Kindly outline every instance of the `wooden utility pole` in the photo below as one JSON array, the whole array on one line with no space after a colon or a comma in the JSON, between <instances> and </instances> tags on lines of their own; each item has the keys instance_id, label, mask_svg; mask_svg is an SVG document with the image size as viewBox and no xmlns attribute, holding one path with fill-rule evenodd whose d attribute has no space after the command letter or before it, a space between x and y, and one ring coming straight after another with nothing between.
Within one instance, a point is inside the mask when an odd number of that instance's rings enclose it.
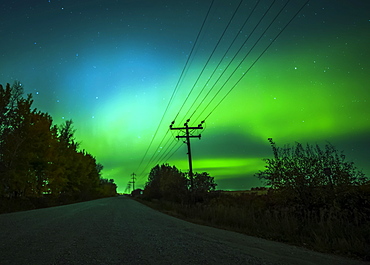
<instances>
[{"instance_id":1,"label":"wooden utility pole","mask_svg":"<svg viewBox=\"0 0 370 265\"><path fill-rule=\"evenodd\" d=\"M132 178L132 179L131 183L133 184L133 192L135 189L135 182L136 176L135 178L136 174L134 173L131 174Z\"/></svg>"},{"instance_id":2,"label":"wooden utility pole","mask_svg":"<svg viewBox=\"0 0 370 265\"><path fill-rule=\"evenodd\" d=\"M126 193L127 189L130 194L131 184L131 183L130 181L127 185L127 186L125 190Z\"/></svg>"},{"instance_id":3,"label":"wooden utility pole","mask_svg":"<svg viewBox=\"0 0 370 265\"><path fill-rule=\"evenodd\" d=\"M187 144L188 153L189 169L189 174L191 189L192 192L193 190L193 178L192 163L191 146L190 142L190 138L201 138L201 135L191 135L189 131L190 130L192 130L203 129L202 124L205 122L203 121L196 127L189 127L188 124L190 120L189 118L184 125L184 127L180 127L174 128L173 126L174 122L172 122L170 126L170 130L185 130L185 135L179 136L181 135L176 136L177 139L184 138L187 140L183 142Z\"/></svg>"}]
</instances>

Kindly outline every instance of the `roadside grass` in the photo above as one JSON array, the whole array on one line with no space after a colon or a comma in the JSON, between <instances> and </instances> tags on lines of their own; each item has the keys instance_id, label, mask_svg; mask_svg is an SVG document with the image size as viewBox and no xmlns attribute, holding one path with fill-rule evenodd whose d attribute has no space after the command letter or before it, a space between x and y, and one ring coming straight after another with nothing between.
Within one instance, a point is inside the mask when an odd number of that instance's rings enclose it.
<instances>
[{"instance_id":1,"label":"roadside grass","mask_svg":"<svg viewBox=\"0 0 370 265\"><path fill-rule=\"evenodd\" d=\"M183 204L160 200L149 200L141 198L136 199L146 205L157 210L181 219L200 224L242 233L249 235L309 248L316 251L340 255L363 260L370 260L370 231L369 212L362 212L357 209L340 209L333 206L311 209L304 209L291 204L286 205L274 203L275 198L271 195L234 195L220 194L201 203Z\"/></svg>"}]
</instances>

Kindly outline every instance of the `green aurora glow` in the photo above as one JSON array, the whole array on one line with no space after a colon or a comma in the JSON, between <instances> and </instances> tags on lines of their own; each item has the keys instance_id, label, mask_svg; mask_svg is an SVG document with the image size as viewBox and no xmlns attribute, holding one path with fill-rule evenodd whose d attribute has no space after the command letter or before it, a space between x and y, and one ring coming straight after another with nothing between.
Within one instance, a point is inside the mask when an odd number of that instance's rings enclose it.
<instances>
[{"instance_id":1,"label":"green aurora glow","mask_svg":"<svg viewBox=\"0 0 370 265\"><path fill-rule=\"evenodd\" d=\"M0 44L2 63L0 67L0 80L2 84L20 80L24 84L26 93L33 93L35 107L52 115L57 125L68 119L74 120L77 140L81 142L81 148L94 155L104 166L103 177L114 178L119 187L118 191L123 193L133 171L138 174L137 187L143 187L149 171L156 159L148 164L151 157L167 147L159 142L165 136L175 142L175 131L168 132L168 127L183 103L238 1L229 5L227 1L215 1L217 9L210 15L218 24L208 24L183 79L148 153L144 156L170 99L209 4L208 1L190 4L180 1L160 1L155 5L148 1L123 1L119 3L99 0L84 4L76 4L68 0L63 1L16 3L3 5L2 35L6 40ZM263 159L272 155L267 138L272 137L279 145L300 143L323 144L327 141L331 142L369 176L369 158L370 107L369 88L369 4L361 1L339 1L334 4L330 1L312 1L252 68L206 121L201 140L192 139L194 171L206 171L215 177L219 189L245 189L262 184L252 175L264 167ZM251 63L252 58L245 62L211 106L196 120L197 114L191 119L191 126L199 124ZM186 172L188 167L185 144L168 159L157 161L176 166ZM176 120L176 126L181 126L186 118L185 113L195 99L193 93ZM207 79L203 76L194 90L198 92ZM213 68L209 66L204 75L209 76ZM216 66L217 60L213 60L210 65ZM256 52L250 55L254 58L260 53ZM223 8L231 11L222 13Z\"/></svg>"}]
</instances>

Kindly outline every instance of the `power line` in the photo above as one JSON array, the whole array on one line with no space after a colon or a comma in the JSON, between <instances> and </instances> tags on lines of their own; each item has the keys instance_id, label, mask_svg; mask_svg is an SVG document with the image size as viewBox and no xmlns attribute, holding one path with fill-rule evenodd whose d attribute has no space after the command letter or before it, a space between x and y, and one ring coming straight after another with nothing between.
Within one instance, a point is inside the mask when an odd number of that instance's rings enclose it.
<instances>
[{"instance_id":1,"label":"power line","mask_svg":"<svg viewBox=\"0 0 370 265\"><path fill-rule=\"evenodd\" d=\"M187 144L187 148L188 152L187 151L189 166L189 173L190 181L191 191L193 191L193 180L192 161L192 157L190 139L193 138L201 138L201 136L200 134L195 136L190 133L189 130L196 130L203 129L202 124L203 123L200 124L196 127L189 127L187 123L191 120L187 120L183 127L173 127L173 122L170 126L170 130L185 130L185 135L183 136L179 136L181 135L176 136L177 139L184 138L186 139L185 143Z\"/></svg>"},{"instance_id":2,"label":"power line","mask_svg":"<svg viewBox=\"0 0 370 265\"><path fill-rule=\"evenodd\" d=\"M163 158L162 161L164 161L168 160L179 150L182 145L181 146L181 142L177 141L178 142L174 141L176 143L173 146L166 154ZM172 153L173 149L177 146L179 147L173 152Z\"/></svg>"},{"instance_id":3,"label":"power line","mask_svg":"<svg viewBox=\"0 0 370 265\"><path fill-rule=\"evenodd\" d=\"M195 43L181 74L173 94L171 95L174 96L175 92L177 89L180 81L188 64L189 61L200 36L203 28L207 20L214 1L213 0L210 6L205 19L199 32L198 33ZM164 115L163 114L161 121L153 138L139 166L140 167L150 148L157 133L161 123L162 123ZM218 42L219 43L220 42L223 35L224 35L232 20L240 6L243 0L241 0L237 8L234 12L232 17L229 22L222 35ZM154 158L154 157L159 154L155 152L147 164L144 168L143 171L147 168ZM167 135L168 131L160 143L158 147L160 147L162 143ZM207 64L212 56L213 55L211 55L204 68L205 68ZM212 53L213 54L216 49L218 45L218 43ZM169 105L168 105L165 112L167 112ZM175 118L176 119L181 110L178 113ZM171 99L169 103L171 102L173 97L171 97ZM205 70L203 69L202 73ZM195 85L196 84L194 84L193 89ZM183 105L184 105L186 101L185 101ZM201 75L200 73L199 78ZM189 97L190 93L188 96Z\"/></svg>"},{"instance_id":4,"label":"power line","mask_svg":"<svg viewBox=\"0 0 370 265\"><path fill-rule=\"evenodd\" d=\"M173 145L176 145L176 143L172 138L168 138L167 142L165 143L169 145L164 145L167 146L158 154L160 154L156 161L155 165L159 163L159 162L163 160L163 156L164 157L167 155L168 149L172 150L172 147L171 149L169 148ZM170 141L172 140L173 141L169 144L167 143Z\"/></svg>"},{"instance_id":5,"label":"power line","mask_svg":"<svg viewBox=\"0 0 370 265\"><path fill-rule=\"evenodd\" d=\"M154 135L151 140L149 145L144 155L139 164L138 169L140 168L149 150L152 145L155 138L156 137L160 127L172 101L178 89L179 84L181 80L186 69L192 54L199 39L199 37L204 27L206 21L210 13L210 11L214 3L214 0L212 0L212 1L208 9L207 13L199 31L197 35L196 39L188 57L184 67L183 68L179 78L171 96L171 97L164 112L156 130Z\"/></svg>"},{"instance_id":6,"label":"power line","mask_svg":"<svg viewBox=\"0 0 370 265\"><path fill-rule=\"evenodd\" d=\"M213 112L223 101L237 85L243 78L257 62L270 47L282 33L290 24L304 7L308 4L310 0L307 0L301 7L294 15L289 21L275 37L263 51L251 65L243 74L238 80L229 90L224 96L216 105L206 117L204 120L206 120ZM279 14L281 13L280 11Z\"/></svg>"},{"instance_id":7,"label":"power line","mask_svg":"<svg viewBox=\"0 0 370 265\"><path fill-rule=\"evenodd\" d=\"M273 0L270 5L258 22L253 29L246 39L239 48L237 52L235 53L233 57L229 62L226 67L221 74L217 79L211 88L202 100L200 104L196 109L191 116L192 117L196 112L199 108L199 107L209 95L219 81L221 79L237 56L256 30L266 16L268 12L269 12L276 1L277 0ZM244 58L234 70L227 80L222 87L218 91L216 94L210 101L200 114L199 114L197 120L205 110L214 99L224 86L226 83L236 71L245 58L248 56L251 51L251 48L250 50ZM264 33L260 35L263 36ZM255 47L255 46L256 45L252 46Z\"/></svg>"},{"instance_id":8,"label":"power line","mask_svg":"<svg viewBox=\"0 0 370 265\"><path fill-rule=\"evenodd\" d=\"M190 53L188 57L185 65L182 71L179 79L176 85L174 92L175 92L177 89L179 85L180 81L181 80L189 62L195 47L198 42L200 36L203 30L205 24L207 20L211 10L214 3L214 0L212 0L211 5L210 5L205 18L203 21L203 22L197 36L193 46ZM177 117L179 113L178 112L174 119L175 121ZM173 94L172 96L174 96L174 93Z\"/></svg>"},{"instance_id":9,"label":"power line","mask_svg":"<svg viewBox=\"0 0 370 265\"><path fill-rule=\"evenodd\" d=\"M238 5L228 23L217 42L202 69L193 85L185 100L179 110L175 118L175 120L188 100L194 89L199 80L203 73L210 61L219 45L225 34L235 16L241 5L243 1L244 0L240 0L239 4ZM185 116L184 119L186 118Z\"/></svg>"},{"instance_id":10,"label":"power line","mask_svg":"<svg viewBox=\"0 0 370 265\"><path fill-rule=\"evenodd\" d=\"M247 19L244 23L242 27L243 28L256 8L256 7L260 1L258 1L254 7L252 11ZM238 51L229 64L233 61L238 53L243 47L248 39L247 39L239 49ZM265 13L261 20L265 17L267 13L270 9L273 4L276 0L274 0L272 4L271 4L269 8ZM234 39L232 44L229 47L224 56L225 57L230 48L235 41L238 35L234 38ZM148 163L145 167L143 171L148 167L151 161L155 155L155 152L152 157ZM237 8L229 22L229 24L231 23L232 19L237 11ZM201 32L199 32L197 38L196 42L197 42ZM180 109L175 118L176 119L179 114L181 110L182 109ZM257 28L260 23L260 22L255 26L254 30ZM221 39L224 34L220 37L218 42L220 42ZM183 73L186 67L186 64L185 66L182 73ZM160 146L164 139L162 139L162 140L159 146ZM241 1L238 7L238 9L240 5L242 1ZM209 10L210 11L212 5L211 5ZM202 29L204 25L203 23L201 30ZM208 11L207 16L209 15L209 12ZM204 23L207 19L207 17L204 21ZM215 70L216 70L218 66L216 66ZM205 96L207 97L209 93ZM169 131L167 131L166 136L168 132ZM194 44L193 49L195 46ZM218 81L217 79L216 83ZM159 128L158 126L157 130ZM225 31L227 28L226 26L226 28ZM189 55L189 57L188 60L190 57ZM181 78L180 76L180 78L179 81ZM211 88L212 89L214 86ZM203 98L203 100L202 103L204 100Z\"/></svg>"},{"instance_id":11,"label":"power line","mask_svg":"<svg viewBox=\"0 0 370 265\"><path fill-rule=\"evenodd\" d=\"M162 144L168 133L168 132L167 130L165 135L160 142L157 148L155 149L153 154L149 160L146 165L143 169L144 171L147 168L157 154L156 149L157 151L159 147L160 148ZM154 138L155 137L151 138L154 139Z\"/></svg>"},{"instance_id":12,"label":"power line","mask_svg":"<svg viewBox=\"0 0 370 265\"><path fill-rule=\"evenodd\" d=\"M309 1L307 0L304 4L281 30L262 52L242 75L237 81L227 92L216 105L206 117L204 120L206 120L231 92L257 62L288 26ZM224 87L225 85L235 73L236 71L249 55L259 42L263 36L279 16L284 9L290 1L288 1L284 6L278 13L270 23L269 25L254 44L253 46L240 62L226 81L218 91L212 98L204 109L198 117L206 110L215 99L216 97ZM164 146L167 147L162 151L160 155L158 153L154 153L151 159L152 160L159 155L158 161L169 159L181 147L181 145L172 153L172 152L177 145L172 143L168 146L169 138ZM225 74L226 70L236 57L240 51L244 46L246 42L256 29L271 8L275 1L273 1L269 8L265 13L259 22L255 27L252 32L235 55L221 75ZM239 32L213 72L211 78L213 76L218 67L224 59L227 54L231 48L241 31ZM187 112L186 115L194 105L206 86L209 82L208 80L206 84L202 89L193 103ZM259 0L254 7L248 18L244 23L242 27L243 28L259 3ZM183 105L181 107L175 118L176 119L181 111L186 101L192 92L195 85L194 85ZM214 84L211 89L203 99L201 103L207 98L210 92L218 82L220 78L219 77ZM181 78L187 66L190 56L189 56L186 64L183 70L177 85L179 84ZM156 132L158 131L159 127L163 120L165 114L168 109L168 105L159 125ZM167 131L159 146L160 146L165 139L169 132ZM199 108L201 104L200 103L191 116L192 117L196 112ZM199 76L202 75L203 71L209 62L208 60ZM149 165L151 161L149 161L148 165L144 168L143 173ZM144 157L146 156L149 149L151 145L150 145ZM172 96L169 103L169 105L172 100ZM199 38L200 33L199 31L198 36ZM218 42L219 43L222 37L221 37ZM210 11L213 1L209 10ZM232 18L229 22L231 23ZM204 22L207 20L205 18ZM192 50L193 51L195 43ZM198 78L196 82L200 79ZM177 89L176 85L175 91ZM173 146L170 148L171 144ZM213 51L211 56L212 58ZM151 143L152 144L154 137ZM171 154L168 158L168 156L171 153ZM207 17L209 13L208 11Z\"/></svg>"},{"instance_id":13,"label":"power line","mask_svg":"<svg viewBox=\"0 0 370 265\"><path fill-rule=\"evenodd\" d=\"M236 34L233 40L226 51L225 51L218 64L217 64L208 80L204 85L196 98L184 116L186 118L188 114L198 100L200 96L203 92L204 90L212 79L213 77L220 65L224 60L226 56L237 39L240 34L241 34L242 30L251 17L261 0L258 0L254 6L252 10L246 19L243 24L238 31L238 34ZM189 118L192 118L197 109L196 107L196 109L193 113ZM199 105L203 103L204 99L203 99L201 103Z\"/></svg>"},{"instance_id":14,"label":"power line","mask_svg":"<svg viewBox=\"0 0 370 265\"><path fill-rule=\"evenodd\" d=\"M165 161L171 158L173 154L177 152L177 151L181 146L178 141L173 141L171 144L166 147L166 150L164 150L158 159L153 165L156 165L161 163L161 161ZM139 175L141 180L145 177L143 174L150 164L149 162ZM180 146L173 152L172 153L173 149L178 145ZM169 139L171 139L170 137ZM172 148L171 146L172 144Z\"/></svg>"},{"instance_id":15,"label":"power line","mask_svg":"<svg viewBox=\"0 0 370 265\"><path fill-rule=\"evenodd\" d=\"M132 183L133 187L133 192L135 189L135 183L136 175L137 174L133 173L131 174L132 178L131 177L132 181L129 183Z\"/></svg>"},{"instance_id":16,"label":"power line","mask_svg":"<svg viewBox=\"0 0 370 265\"><path fill-rule=\"evenodd\" d=\"M131 186L131 182L128 182L127 186L125 190L125 192L128 191L130 193Z\"/></svg>"},{"instance_id":17,"label":"power line","mask_svg":"<svg viewBox=\"0 0 370 265\"><path fill-rule=\"evenodd\" d=\"M170 137L169 136L167 140L164 144L163 147L160 152L154 152L150 159L145 166L139 175L141 180L144 176L143 174L145 171L155 159L156 157L158 158L156 162L152 164L156 165L161 161L166 160L164 159L168 154L168 152L170 152L173 150L173 146L171 149L170 148L173 143L177 143L174 141L172 141L170 145L167 144L171 141L169 140L174 140ZM165 137L164 138L163 137L159 146L161 146L161 143L164 141ZM165 136L167 136L169 131L168 129ZM157 147L156 151L158 149ZM171 150L167 151L169 149ZM159 159L158 157L159 155Z\"/></svg>"}]
</instances>

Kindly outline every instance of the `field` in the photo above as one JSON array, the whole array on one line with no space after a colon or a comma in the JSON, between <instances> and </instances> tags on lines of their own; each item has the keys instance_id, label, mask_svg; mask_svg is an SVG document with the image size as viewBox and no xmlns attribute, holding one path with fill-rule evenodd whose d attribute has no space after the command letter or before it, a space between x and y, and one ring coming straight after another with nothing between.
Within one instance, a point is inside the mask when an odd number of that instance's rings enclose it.
<instances>
[{"instance_id":1,"label":"field","mask_svg":"<svg viewBox=\"0 0 370 265\"><path fill-rule=\"evenodd\" d=\"M295 204L287 194L269 191L265 189L245 191L219 191L210 193L204 201L191 204L182 204L160 200L148 200L137 198L142 202L151 207L171 215L193 222L239 232L267 239L305 247L316 251L335 254L365 260L370 260L370 225L368 221L370 216L369 206L366 202L369 197L369 187L365 186L355 192L344 196L348 203L332 205L324 205L320 207L305 208L300 205Z\"/></svg>"}]
</instances>

